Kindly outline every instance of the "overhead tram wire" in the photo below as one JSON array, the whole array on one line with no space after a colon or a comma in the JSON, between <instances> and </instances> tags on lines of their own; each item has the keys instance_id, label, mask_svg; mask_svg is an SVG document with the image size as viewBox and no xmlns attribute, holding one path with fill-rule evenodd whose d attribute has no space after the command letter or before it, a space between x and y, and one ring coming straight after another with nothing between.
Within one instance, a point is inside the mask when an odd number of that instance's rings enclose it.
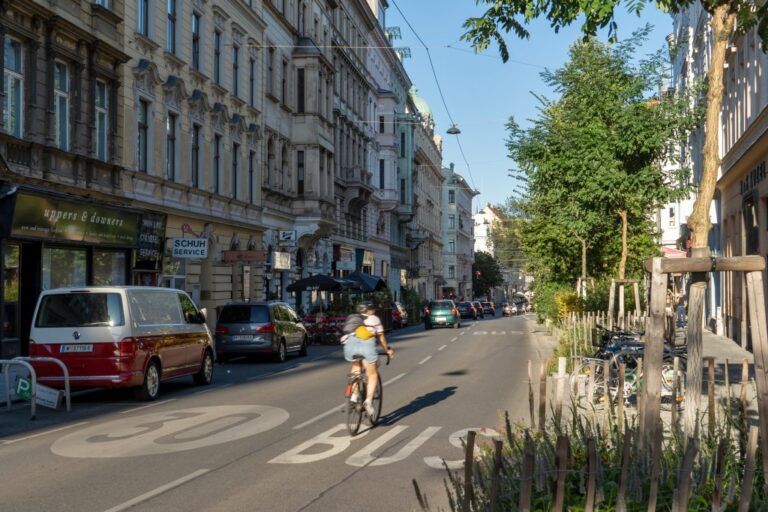
<instances>
[{"instance_id":1,"label":"overhead tram wire","mask_svg":"<svg viewBox=\"0 0 768 512\"><path fill-rule=\"evenodd\" d=\"M395 0L390 0L407 25L426 51L431 70L442 102L451 125L456 126L448 108L434 65L429 48L421 38L402 11ZM477 189L471 170L471 168L464 152L462 148L458 134L456 134L456 139L463 159L467 169L473 188Z\"/></svg>"}]
</instances>

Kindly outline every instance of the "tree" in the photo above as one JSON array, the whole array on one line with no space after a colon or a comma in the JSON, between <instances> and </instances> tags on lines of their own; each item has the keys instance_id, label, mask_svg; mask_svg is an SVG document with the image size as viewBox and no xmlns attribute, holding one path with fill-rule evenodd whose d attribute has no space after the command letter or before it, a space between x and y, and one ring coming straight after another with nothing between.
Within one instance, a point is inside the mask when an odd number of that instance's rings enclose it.
<instances>
[{"instance_id":1,"label":"tree","mask_svg":"<svg viewBox=\"0 0 768 512\"><path fill-rule=\"evenodd\" d=\"M768 49L768 3L748 0L701 0L701 5L709 13L713 42L710 50L711 58L707 79L707 113L705 129L705 142L703 152L704 166L693 211L687 223L692 233L692 244L694 248L706 248L711 225L709 214L716 185L717 171L719 166L718 123L723 97L723 73L726 49L732 36L744 34L755 28L762 41L762 50ZM615 41L618 27L615 18L616 9L623 3L631 13L640 15L649 0L631 0L625 3L618 0L596 0L592 2L575 2L564 0L476 0L477 4L490 6L482 16L468 19L464 24L465 32L463 39L470 41L478 51L488 47L492 41L497 43L503 61L509 60L509 51L503 35L511 31L520 38L531 37L526 26L535 19L546 18L555 32L579 19L583 21L581 29L586 36L595 36L599 29L608 28L610 41ZM674 13L683 11L699 0L657 0L656 4L661 8Z\"/></svg>"},{"instance_id":2,"label":"tree","mask_svg":"<svg viewBox=\"0 0 768 512\"><path fill-rule=\"evenodd\" d=\"M491 289L502 284L503 278L499 264L491 254L481 251L475 252L475 260L472 267L473 273L473 290L476 296L489 295Z\"/></svg>"}]
</instances>

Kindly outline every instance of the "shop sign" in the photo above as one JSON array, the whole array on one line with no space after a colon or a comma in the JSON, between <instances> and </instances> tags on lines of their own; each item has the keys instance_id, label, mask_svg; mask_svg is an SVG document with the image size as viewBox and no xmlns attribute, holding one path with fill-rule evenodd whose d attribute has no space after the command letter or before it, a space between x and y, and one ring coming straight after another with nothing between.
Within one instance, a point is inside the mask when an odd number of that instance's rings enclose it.
<instances>
[{"instance_id":1,"label":"shop sign","mask_svg":"<svg viewBox=\"0 0 768 512\"><path fill-rule=\"evenodd\" d=\"M28 237L85 242L97 244L109 244L135 246L139 222L139 215L133 213L98 205L72 202L56 198L22 194L18 194L15 205L11 230L11 236Z\"/></svg>"},{"instance_id":2,"label":"shop sign","mask_svg":"<svg viewBox=\"0 0 768 512\"><path fill-rule=\"evenodd\" d=\"M138 232L136 258L136 264L134 268L144 270L156 270L158 267L158 262L162 260L164 242L166 218L164 215L154 214L142 214Z\"/></svg>"},{"instance_id":3,"label":"shop sign","mask_svg":"<svg viewBox=\"0 0 768 512\"><path fill-rule=\"evenodd\" d=\"M39 405L55 409L60 405L62 395L60 390L55 389L40 384L36 384L36 398L35 403ZM16 388L16 396L30 402L32 394L32 383L28 379L21 377L17 377Z\"/></svg>"},{"instance_id":4,"label":"shop sign","mask_svg":"<svg viewBox=\"0 0 768 512\"><path fill-rule=\"evenodd\" d=\"M208 255L208 238L172 238L172 258L193 259L205 259Z\"/></svg>"},{"instance_id":5,"label":"shop sign","mask_svg":"<svg viewBox=\"0 0 768 512\"><path fill-rule=\"evenodd\" d=\"M291 270L291 254L287 252L273 252L274 262L273 266L274 270Z\"/></svg>"},{"instance_id":6,"label":"shop sign","mask_svg":"<svg viewBox=\"0 0 768 512\"><path fill-rule=\"evenodd\" d=\"M291 242L296 242L296 238L297 234L296 230L279 230L278 243Z\"/></svg>"},{"instance_id":7,"label":"shop sign","mask_svg":"<svg viewBox=\"0 0 768 512\"><path fill-rule=\"evenodd\" d=\"M266 262L266 256L265 251L257 250L229 250L221 252L221 259L223 263L244 262Z\"/></svg>"},{"instance_id":8,"label":"shop sign","mask_svg":"<svg viewBox=\"0 0 768 512\"><path fill-rule=\"evenodd\" d=\"M764 161L759 164L740 181L740 192L742 195L754 188L766 178L766 162Z\"/></svg>"}]
</instances>

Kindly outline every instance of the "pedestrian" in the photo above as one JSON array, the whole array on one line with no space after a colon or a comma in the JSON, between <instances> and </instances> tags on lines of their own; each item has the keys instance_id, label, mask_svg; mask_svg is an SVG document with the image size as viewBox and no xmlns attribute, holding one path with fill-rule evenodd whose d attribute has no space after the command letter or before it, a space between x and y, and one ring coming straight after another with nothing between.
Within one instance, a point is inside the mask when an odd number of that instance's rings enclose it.
<instances>
[{"instance_id":1,"label":"pedestrian","mask_svg":"<svg viewBox=\"0 0 768 512\"><path fill-rule=\"evenodd\" d=\"M687 301L684 295L681 295L678 300L676 308L677 318L677 326L681 328L681 327L685 327L687 323L686 314Z\"/></svg>"}]
</instances>

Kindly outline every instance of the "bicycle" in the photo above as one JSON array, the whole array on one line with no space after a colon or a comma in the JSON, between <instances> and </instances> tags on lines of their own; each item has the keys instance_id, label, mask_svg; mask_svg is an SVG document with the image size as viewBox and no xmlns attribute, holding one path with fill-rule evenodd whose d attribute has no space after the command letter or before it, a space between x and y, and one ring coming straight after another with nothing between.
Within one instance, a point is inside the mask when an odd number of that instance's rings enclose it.
<instances>
[{"instance_id":1,"label":"bicycle","mask_svg":"<svg viewBox=\"0 0 768 512\"><path fill-rule=\"evenodd\" d=\"M358 433L364 414L372 427L376 426L379 420L382 406L383 388L381 376L379 372L376 389L373 395L372 404L374 411L374 415L369 415L365 409L364 405L364 401L367 395L367 378L364 365L361 364L361 371L358 373L349 373L348 380L345 390L347 421L347 428L350 436L354 436ZM390 358L388 354L379 352L378 356L387 355L386 365L390 364ZM353 360L358 361L363 361L363 356L359 355L355 355ZM352 398L356 392L358 400L352 402Z\"/></svg>"}]
</instances>

